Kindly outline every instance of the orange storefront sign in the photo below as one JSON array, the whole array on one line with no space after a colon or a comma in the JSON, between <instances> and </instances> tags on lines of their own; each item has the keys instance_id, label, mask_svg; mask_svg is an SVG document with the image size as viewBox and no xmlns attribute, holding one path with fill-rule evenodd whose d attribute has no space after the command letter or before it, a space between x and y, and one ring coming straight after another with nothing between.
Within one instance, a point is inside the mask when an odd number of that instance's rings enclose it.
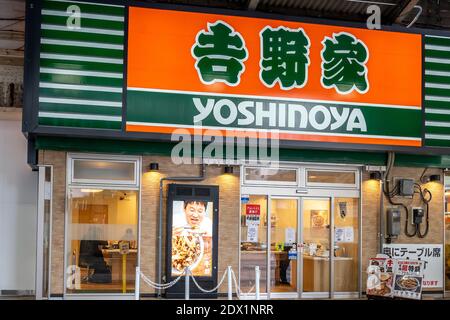
<instances>
[{"instance_id":1,"label":"orange storefront sign","mask_svg":"<svg viewBox=\"0 0 450 320\"><path fill-rule=\"evenodd\" d=\"M404 33L372 30L335 26L266 19L154 9L129 7L129 15L127 73L127 84L129 88L141 88L195 92L205 92L243 95L347 102L371 104L406 106L420 108L422 96L422 60L421 35ZM308 78L304 87L283 90L277 84L271 88L264 85L259 78L261 53L260 31L268 26L276 28L281 26L294 29L302 28L310 40ZM223 21L234 28L243 37L248 53L248 59L244 61L245 69L237 86L230 86L223 83L205 84L201 82L195 67L195 58L190 54L198 32L207 28L207 24L219 21ZM324 38L340 32L350 33L363 42L368 47L369 57L367 63L369 90L365 93L360 93L354 90L347 94L341 94L332 88L324 88L321 84L321 52Z\"/></svg>"}]
</instances>

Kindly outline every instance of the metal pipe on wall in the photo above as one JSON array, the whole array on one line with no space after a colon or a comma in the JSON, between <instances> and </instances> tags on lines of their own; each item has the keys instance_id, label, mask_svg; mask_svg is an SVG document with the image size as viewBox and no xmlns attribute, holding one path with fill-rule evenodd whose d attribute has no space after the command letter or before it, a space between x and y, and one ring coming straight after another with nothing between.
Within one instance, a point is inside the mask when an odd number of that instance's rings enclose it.
<instances>
[{"instance_id":1,"label":"metal pipe on wall","mask_svg":"<svg viewBox=\"0 0 450 320\"><path fill-rule=\"evenodd\" d=\"M379 192L380 199L379 210L380 208L379 215L379 249L379 253L382 253L385 236L384 234L385 230L384 208L384 200L383 185L384 177L380 182L379 187L380 191Z\"/></svg>"},{"instance_id":2,"label":"metal pipe on wall","mask_svg":"<svg viewBox=\"0 0 450 320\"><path fill-rule=\"evenodd\" d=\"M165 177L160 179L159 196L159 215L158 220L159 218L158 233L158 271L157 275L158 283L162 283L162 240L163 218L163 191L164 181L201 181L205 179L205 165L202 160L200 170L201 168L200 176L184 177ZM160 298L162 289L159 289L157 294Z\"/></svg>"}]
</instances>

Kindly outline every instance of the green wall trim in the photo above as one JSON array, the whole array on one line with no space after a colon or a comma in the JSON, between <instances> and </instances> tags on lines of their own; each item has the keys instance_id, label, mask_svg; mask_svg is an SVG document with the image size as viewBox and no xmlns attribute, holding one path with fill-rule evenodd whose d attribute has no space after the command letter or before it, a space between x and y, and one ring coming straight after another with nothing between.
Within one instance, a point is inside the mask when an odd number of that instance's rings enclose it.
<instances>
[{"instance_id":1,"label":"green wall trim","mask_svg":"<svg viewBox=\"0 0 450 320\"><path fill-rule=\"evenodd\" d=\"M100 139L70 138L41 136L36 138L36 149L78 152L110 153L119 154L153 155L170 156L172 148L176 143L167 143L144 141L132 141ZM299 149L280 149L280 161L335 163L375 165L385 165L387 156L387 153L377 152L364 152L342 151L300 149ZM396 154L395 166L418 167L429 167L450 168L450 156L412 155L414 154Z\"/></svg>"}]
</instances>

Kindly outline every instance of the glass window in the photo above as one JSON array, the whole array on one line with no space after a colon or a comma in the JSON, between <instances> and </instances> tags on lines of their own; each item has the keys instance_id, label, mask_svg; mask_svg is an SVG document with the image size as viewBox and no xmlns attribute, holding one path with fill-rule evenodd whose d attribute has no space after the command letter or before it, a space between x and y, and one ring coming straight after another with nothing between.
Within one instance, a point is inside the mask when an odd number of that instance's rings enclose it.
<instances>
[{"instance_id":1,"label":"glass window","mask_svg":"<svg viewBox=\"0 0 450 320\"><path fill-rule=\"evenodd\" d=\"M353 292L358 291L358 271L359 253L358 249L359 235L359 198L335 198L334 209L334 239L335 243L334 248L334 288L336 292Z\"/></svg>"},{"instance_id":2,"label":"glass window","mask_svg":"<svg viewBox=\"0 0 450 320\"><path fill-rule=\"evenodd\" d=\"M245 168L245 179L247 182L250 181L262 183L263 182L279 182L291 184L297 184L297 170L295 169L258 168Z\"/></svg>"},{"instance_id":3,"label":"glass window","mask_svg":"<svg viewBox=\"0 0 450 320\"><path fill-rule=\"evenodd\" d=\"M267 292L267 240L267 215L268 203L267 196L251 195L247 204L242 204L241 211L241 235L240 287L243 292L248 292L255 283L255 266L259 266L260 270L260 292Z\"/></svg>"},{"instance_id":4,"label":"glass window","mask_svg":"<svg viewBox=\"0 0 450 320\"><path fill-rule=\"evenodd\" d=\"M307 170L307 180L308 184L337 184L341 184L356 185L356 172L352 171L327 171L311 170Z\"/></svg>"},{"instance_id":5,"label":"glass window","mask_svg":"<svg viewBox=\"0 0 450 320\"><path fill-rule=\"evenodd\" d=\"M73 159L73 180L87 182L89 179L91 183L106 181L118 182L123 181L127 183L133 183L136 179L135 162L117 161L91 160L81 159Z\"/></svg>"},{"instance_id":6,"label":"glass window","mask_svg":"<svg viewBox=\"0 0 450 320\"><path fill-rule=\"evenodd\" d=\"M67 262L66 293L133 293L135 286L135 269L137 261L138 195L138 191L83 188L70 187L68 199L67 249L66 256Z\"/></svg>"}]
</instances>

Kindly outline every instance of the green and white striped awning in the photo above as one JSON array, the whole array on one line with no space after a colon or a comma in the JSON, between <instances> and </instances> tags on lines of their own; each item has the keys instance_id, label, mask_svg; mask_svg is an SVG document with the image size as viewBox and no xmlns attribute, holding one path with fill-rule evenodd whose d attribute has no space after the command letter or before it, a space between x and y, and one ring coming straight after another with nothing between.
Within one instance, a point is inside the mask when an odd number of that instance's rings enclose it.
<instances>
[{"instance_id":1,"label":"green and white striped awning","mask_svg":"<svg viewBox=\"0 0 450 320\"><path fill-rule=\"evenodd\" d=\"M39 107L39 124L44 125L86 128L121 129L122 123L124 45L124 16L125 10L123 6L87 3L78 1L44 0L42 6L40 57ZM75 27L72 21L77 15L79 11L80 25Z\"/></svg>"},{"instance_id":2,"label":"green and white striped awning","mask_svg":"<svg viewBox=\"0 0 450 320\"><path fill-rule=\"evenodd\" d=\"M425 85L424 89L425 127L425 146L436 147L450 147L450 37L426 35L424 52L425 58Z\"/></svg>"}]
</instances>

